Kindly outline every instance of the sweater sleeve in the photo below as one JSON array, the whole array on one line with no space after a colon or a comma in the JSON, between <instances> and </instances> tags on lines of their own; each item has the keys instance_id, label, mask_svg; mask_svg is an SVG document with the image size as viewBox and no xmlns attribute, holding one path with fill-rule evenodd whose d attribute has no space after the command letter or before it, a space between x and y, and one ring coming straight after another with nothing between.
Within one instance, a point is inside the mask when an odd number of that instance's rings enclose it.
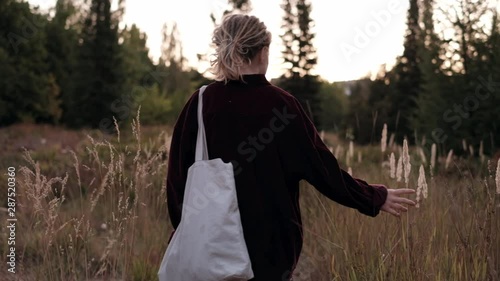
<instances>
[{"instance_id":1,"label":"sweater sleeve","mask_svg":"<svg viewBox=\"0 0 500 281\"><path fill-rule=\"evenodd\" d=\"M291 112L290 116L295 115L290 125L286 138L297 140L296 144L289 143L287 146L294 146L286 150L290 151L286 157L288 163L291 163L290 167L296 177L306 180L325 196L334 201L345 206L353 208L366 215L375 217L379 212L381 207L385 202L387 195L387 190L385 186L381 185L371 185L362 180L351 177L348 173L340 168L337 160L322 141L315 127L297 100L293 97L293 102L287 106Z\"/></svg>"},{"instance_id":2,"label":"sweater sleeve","mask_svg":"<svg viewBox=\"0 0 500 281\"><path fill-rule=\"evenodd\" d=\"M186 181L189 167L194 163L197 132L197 114L198 90L192 96L183 109L177 120L173 131L171 143L168 156L168 166L166 186L167 190L167 203L169 215L174 229L177 229L181 219L181 215Z\"/></svg>"}]
</instances>

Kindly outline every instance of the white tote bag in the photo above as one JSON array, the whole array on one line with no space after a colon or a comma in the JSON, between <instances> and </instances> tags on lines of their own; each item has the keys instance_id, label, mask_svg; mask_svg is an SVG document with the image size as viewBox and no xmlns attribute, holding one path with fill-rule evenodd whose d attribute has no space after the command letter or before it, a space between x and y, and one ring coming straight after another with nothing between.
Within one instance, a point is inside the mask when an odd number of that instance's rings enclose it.
<instances>
[{"instance_id":1,"label":"white tote bag","mask_svg":"<svg viewBox=\"0 0 500 281\"><path fill-rule=\"evenodd\" d=\"M198 132L196 145L195 162L189 169L186 183L180 224L176 230L165 253L158 273L159 281L237 281L248 280L254 277L248 252L244 238L237 198L232 164L223 162L220 158L209 160L204 126L202 114L203 106L203 92L207 86L203 86L199 91L198 113Z\"/></svg>"}]
</instances>

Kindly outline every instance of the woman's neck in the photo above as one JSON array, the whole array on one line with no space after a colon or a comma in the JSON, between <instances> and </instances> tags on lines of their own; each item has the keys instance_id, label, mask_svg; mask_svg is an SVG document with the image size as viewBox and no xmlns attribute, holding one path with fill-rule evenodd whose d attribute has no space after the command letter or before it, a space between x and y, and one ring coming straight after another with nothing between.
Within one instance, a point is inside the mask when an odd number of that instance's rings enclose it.
<instances>
[{"instance_id":1,"label":"woman's neck","mask_svg":"<svg viewBox=\"0 0 500 281\"><path fill-rule=\"evenodd\" d=\"M262 71L261 67L257 65L245 65L240 68L240 74L243 75L254 75L258 74L265 75L265 71Z\"/></svg>"}]
</instances>

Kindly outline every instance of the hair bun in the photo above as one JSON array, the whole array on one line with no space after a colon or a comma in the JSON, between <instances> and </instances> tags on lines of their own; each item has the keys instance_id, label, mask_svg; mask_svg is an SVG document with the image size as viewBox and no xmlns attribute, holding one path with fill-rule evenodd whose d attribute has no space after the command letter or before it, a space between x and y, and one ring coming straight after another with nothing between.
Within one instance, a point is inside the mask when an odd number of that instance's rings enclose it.
<instances>
[{"instance_id":1,"label":"hair bun","mask_svg":"<svg viewBox=\"0 0 500 281\"><path fill-rule=\"evenodd\" d=\"M271 41L271 35L264 24L260 20L254 16L243 15L239 14L233 14L224 17L222 24L215 29L212 40L216 47L215 59L211 61L213 72L216 76L218 80L237 80L241 77L239 69L244 63L250 63L257 53L265 46L269 46Z\"/></svg>"}]
</instances>

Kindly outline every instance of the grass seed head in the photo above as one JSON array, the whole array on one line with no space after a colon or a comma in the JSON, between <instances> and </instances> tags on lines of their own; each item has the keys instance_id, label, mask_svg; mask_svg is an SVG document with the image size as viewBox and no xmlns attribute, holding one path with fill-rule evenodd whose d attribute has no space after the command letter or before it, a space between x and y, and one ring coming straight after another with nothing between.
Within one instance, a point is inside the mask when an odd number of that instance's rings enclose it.
<instances>
[{"instance_id":1,"label":"grass seed head","mask_svg":"<svg viewBox=\"0 0 500 281\"><path fill-rule=\"evenodd\" d=\"M437 148L436 144L434 143L433 142L431 149L431 169L435 168L436 164Z\"/></svg>"},{"instance_id":2,"label":"grass seed head","mask_svg":"<svg viewBox=\"0 0 500 281\"><path fill-rule=\"evenodd\" d=\"M335 150L335 153L334 154L337 159L340 158L341 154L343 149L341 145L338 145Z\"/></svg>"},{"instance_id":3,"label":"grass seed head","mask_svg":"<svg viewBox=\"0 0 500 281\"><path fill-rule=\"evenodd\" d=\"M422 199L421 196L423 196L423 198L427 198L428 193L426 180L425 175L425 171L423 165L421 165L419 171L419 175L417 184L416 201L416 207L418 208L420 203Z\"/></svg>"},{"instance_id":4,"label":"grass seed head","mask_svg":"<svg viewBox=\"0 0 500 281\"><path fill-rule=\"evenodd\" d=\"M350 141L349 146L349 157L352 158L354 157L354 146L353 141Z\"/></svg>"},{"instance_id":5,"label":"grass seed head","mask_svg":"<svg viewBox=\"0 0 500 281\"><path fill-rule=\"evenodd\" d=\"M405 183L408 184L409 180L409 176L411 171L411 167L408 143L406 139L403 142L403 157L404 175Z\"/></svg>"},{"instance_id":6,"label":"grass seed head","mask_svg":"<svg viewBox=\"0 0 500 281\"><path fill-rule=\"evenodd\" d=\"M453 156L453 149L451 149L448 154L445 165L445 169L449 169L448 168L451 163Z\"/></svg>"},{"instance_id":7,"label":"grass seed head","mask_svg":"<svg viewBox=\"0 0 500 281\"><path fill-rule=\"evenodd\" d=\"M393 133L392 132L389 140L389 145L388 143L389 148L390 148L392 149L394 145L395 134Z\"/></svg>"},{"instance_id":8,"label":"grass seed head","mask_svg":"<svg viewBox=\"0 0 500 281\"><path fill-rule=\"evenodd\" d=\"M397 182L401 182L402 181L403 169L403 161L401 155L398 160L397 165L396 174Z\"/></svg>"},{"instance_id":9,"label":"grass seed head","mask_svg":"<svg viewBox=\"0 0 500 281\"><path fill-rule=\"evenodd\" d=\"M498 160L496 172L496 193L499 194L500 194L500 157Z\"/></svg>"},{"instance_id":10,"label":"grass seed head","mask_svg":"<svg viewBox=\"0 0 500 281\"><path fill-rule=\"evenodd\" d=\"M394 153L391 153L390 158L390 176L392 179L396 178L396 162Z\"/></svg>"},{"instance_id":11,"label":"grass seed head","mask_svg":"<svg viewBox=\"0 0 500 281\"><path fill-rule=\"evenodd\" d=\"M386 151L387 145L387 125L388 124L384 123L383 130L382 129L381 146L381 151L384 152Z\"/></svg>"},{"instance_id":12,"label":"grass seed head","mask_svg":"<svg viewBox=\"0 0 500 281\"><path fill-rule=\"evenodd\" d=\"M427 159L425 154L422 148L420 146L418 149L422 162L425 164L427 163Z\"/></svg>"},{"instance_id":13,"label":"grass seed head","mask_svg":"<svg viewBox=\"0 0 500 281\"><path fill-rule=\"evenodd\" d=\"M425 170L423 165L421 165L419 171L419 185L420 185L422 189L422 193L424 198L427 198L428 194L428 186L426 181Z\"/></svg>"}]
</instances>

